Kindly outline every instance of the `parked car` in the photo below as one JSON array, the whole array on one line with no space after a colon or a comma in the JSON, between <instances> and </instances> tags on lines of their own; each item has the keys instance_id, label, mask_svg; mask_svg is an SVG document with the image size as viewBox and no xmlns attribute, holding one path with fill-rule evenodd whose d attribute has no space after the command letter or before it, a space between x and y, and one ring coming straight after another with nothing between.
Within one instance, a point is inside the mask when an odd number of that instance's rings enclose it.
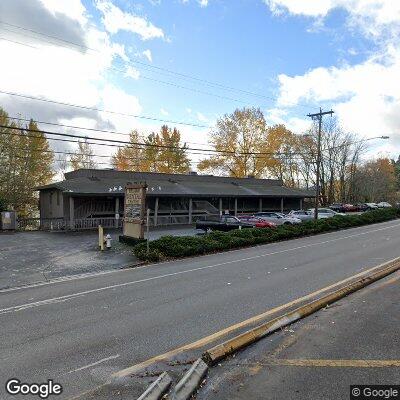
<instances>
[{"instance_id":1,"label":"parked car","mask_svg":"<svg viewBox=\"0 0 400 400\"><path fill-rule=\"evenodd\" d=\"M372 210L377 208L377 206L375 204L371 203L357 203L356 206L358 211L363 211L361 212Z\"/></svg>"},{"instance_id":2,"label":"parked car","mask_svg":"<svg viewBox=\"0 0 400 400\"><path fill-rule=\"evenodd\" d=\"M226 231L242 228L253 228L255 224L248 223L244 221L239 220L238 218L233 216L228 215L226 216L216 217L211 219L197 220L196 225L196 229L200 229L206 232L209 230Z\"/></svg>"},{"instance_id":3,"label":"parked car","mask_svg":"<svg viewBox=\"0 0 400 400\"><path fill-rule=\"evenodd\" d=\"M358 208L354 205L346 203L334 203L330 205L329 208L337 212L342 213L349 212L353 212L358 211Z\"/></svg>"},{"instance_id":4,"label":"parked car","mask_svg":"<svg viewBox=\"0 0 400 400\"><path fill-rule=\"evenodd\" d=\"M284 224L289 225L301 223L301 219L293 217L287 216L283 214L276 212L258 212L254 214L257 217L259 217L264 220L275 223L277 225L282 225Z\"/></svg>"},{"instance_id":5,"label":"parked car","mask_svg":"<svg viewBox=\"0 0 400 400\"><path fill-rule=\"evenodd\" d=\"M343 211L341 212L354 212L358 211L357 207L355 205L346 203L347 204L343 204Z\"/></svg>"},{"instance_id":6,"label":"parked car","mask_svg":"<svg viewBox=\"0 0 400 400\"><path fill-rule=\"evenodd\" d=\"M346 211L344 209L344 204L342 203L334 203L330 205L329 208L337 212L342 212Z\"/></svg>"},{"instance_id":7,"label":"parked car","mask_svg":"<svg viewBox=\"0 0 400 400\"><path fill-rule=\"evenodd\" d=\"M318 208L318 219L323 219L330 218L335 216L339 216L339 215L343 216L346 214L342 213L339 213L329 208ZM313 217L315 214L315 209L313 208L308 210L312 215Z\"/></svg>"},{"instance_id":8,"label":"parked car","mask_svg":"<svg viewBox=\"0 0 400 400\"><path fill-rule=\"evenodd\" d=\"M276 224L272 222L267 221L259 217L248 215L244 215L237 217L240 221L252 224L257 228L275 228Z\"/></svg>"},{"instance_id":9,"label":"parked car","mask_svg":"<svg viewBox=\"0 0 400 400\"><path fill-rule=\"evenodd\" d=\"M380 208L390 208L393 206L390 203L386 202L379 202L381 203L377 203L377 207Z\"/></svg>"},{"instance_id":10,"label":"parked car","mask_svg":"<svg viewBox=\"0 0 400 400\"><path fill-rule=\"evenodd\" d=\"M297 218L301 220L302 221L306 221L311 220L313 219L313 215L310 211L304 210L292 210L286 215L289 217Z\"/></svg>"}]
</instances>

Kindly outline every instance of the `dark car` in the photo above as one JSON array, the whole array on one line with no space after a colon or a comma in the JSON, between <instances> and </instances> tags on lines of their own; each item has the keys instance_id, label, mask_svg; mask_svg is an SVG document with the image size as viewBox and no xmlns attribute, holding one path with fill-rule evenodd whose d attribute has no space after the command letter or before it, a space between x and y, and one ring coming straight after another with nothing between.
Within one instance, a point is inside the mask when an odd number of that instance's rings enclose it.
<instances>
[{"instance_id":1,"label":"dark car","mask_svg":"<svg viewBox=\"0 0 400 400\"><path fill-rule=\"evenodd\" d=\"M343 203L334 203L330 205L329 208L335 211L340 213L345 212L345 208Z\"/></svg>"},{"instance_id":2,"label":"dark car","mask_svg":"<svg viewBox=\"0 0 400 400\"><path fill-rule=\"evenodd\" d=\"M357 210L362 212L372 210L377 208L377 206L375 204L371 203L358 203L355 205L357 208Z\"/></svg>"},{"instance_id":3,"label":"dark car","mask_svg":"<svg viewBox=\"0 0 400 400\"><path fill-rule=\"evenodd\" d=\"M340 213L350 212L354 212L358 211L358 209L355 205L347 203L334 203L329 206L330 209Z\"/></svg>"},{"instance_id":4,"label":"dark car","mask_svg":"<svg viewBox=\"0 0 400 400\"><path fill-rule=\"evenodd\" d=\"M241 228L253 228L255 224L245 222L240 220L236 217L228 215L227 216L223 216L210 219L202 220L198 220L196 223L196 229L200 229L206 232L210 230L224 231L228 231Z\"/></svg>"}]
</instances>

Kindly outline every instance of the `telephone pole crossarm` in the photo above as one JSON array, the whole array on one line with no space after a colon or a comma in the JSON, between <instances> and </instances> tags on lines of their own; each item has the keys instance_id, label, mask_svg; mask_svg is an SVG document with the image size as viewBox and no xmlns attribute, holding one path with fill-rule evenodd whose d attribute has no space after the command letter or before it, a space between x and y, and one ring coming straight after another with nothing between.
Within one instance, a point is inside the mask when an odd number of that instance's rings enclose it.
<instances>
[{"instance_id":1,"label":"telephone pole crossarm","mask_svg":"<svg viewBox=\"0 0 400 400\"><path fill-rule=\"evenodd\" d=\"M321 143L322 121L322 117L325 115L331 115L335 112L332 110L323 112L321 107L319 113L310 114L306 115L311 118L318 121L318 126L317 149L317 155L316 178L316 189L315 210L314 217L317 221L318 217L319 196L320 190L320 174L321 152Z\"/></svg>"}]
</instances>

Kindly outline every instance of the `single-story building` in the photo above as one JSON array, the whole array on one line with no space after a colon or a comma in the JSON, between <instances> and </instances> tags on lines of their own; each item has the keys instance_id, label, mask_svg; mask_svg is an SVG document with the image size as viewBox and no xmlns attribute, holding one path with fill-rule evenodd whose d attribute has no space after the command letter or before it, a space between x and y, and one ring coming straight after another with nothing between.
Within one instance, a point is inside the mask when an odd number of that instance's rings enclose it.
<instances>
[{"instance_id":1,"label":"single-story building","mask_svg":"<svg viewBox=\"0 0 400 400\"><path fill-rule=\"evenodd\" d=\"M146 206L150 211L152 225L165 225L183 223L192 223L200 216L222 213L229 213L234 215L259 211L282 211L303 208L303 201L313 201L315 197L314 192L285 187L282 181L274 179L237 178L198 174L194 172L187 174L172 174L92 169L79 169L65 174L62 181L39 187L40 217L42 221L52 221L52 227L59 227L77 229L92 228L101 223L105 226L120 227L124 209L124 189L127 184L147 183Z\"/></svg>"}]
</instances>

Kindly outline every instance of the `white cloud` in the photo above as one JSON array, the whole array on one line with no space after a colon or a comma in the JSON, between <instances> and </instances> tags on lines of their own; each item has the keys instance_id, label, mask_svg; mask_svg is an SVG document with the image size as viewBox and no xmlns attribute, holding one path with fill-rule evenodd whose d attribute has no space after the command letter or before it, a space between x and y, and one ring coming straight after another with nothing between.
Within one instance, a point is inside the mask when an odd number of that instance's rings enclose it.
<instances>
[{"instance_id":1,"label":"white cloud","mask_svg":"<svg viewBox=\"0 0 400 400\"><path fill-rule=\"evenodd\" d=\"M24 23L21 18L39 17L42 24L41 32L70 38L79 43L85 43L88 47L102 51L85 51L79 48L72 48L22 36L8 34L4 37L30 44L34 44L35 48L28 47L0 40L0 53L8 55L7 60L2 60L0 79L0 88L6 91L22 93L68 103L138 115L143 111L138 98L108 83L108 68L112 66L114 60L117 56L127 61L124 46L112 42L107 32L98 30L87 18L85 7L79 7L80 1L69 1L71 8L65 7L67 15L63 13L62 7L66 2L43 0L31 0L29 4L34 5L29 12L36 15L23 15L14 12L16 2L26 0L2 0L0 6L0 14L11 23L29 26L28 22ZM71 107L8 96L0 94L0 105L12 116L20 115L23 117L91 128L108 129L128 132L139 123L135 118L100 112L88 109ZM95 151L99 154L112 154L116 149L96 146ZM60 150L74 147L74 145L50 142L53 148ZM54 130L81 134L85 131L60 128ZM137 73L132 66L126 73L130 76L137 79ZM87 132L88 136L105 137L103 133ZM121 139L121 136L110 135L109 137ZM47 4L40 9L40 1ZM66 19L68 24L63 23Z\"/></svg>"},{"instance_id":2,"label":"white cloud","mask_svg":"<svg viewBox=\"0 0 400 400\"><path fill-rule=\"evenodd\" d=\"M200 112L196 112L197 119L202 122L208 122L209 120Z\"/></svg>"},{"instance_id":3,"label":"white cloud","mask_svg":"<svg viewBox=\"0 0 400 400\"><path fill-rule=\"evenodd\" d=\"M169 114L169 112L163 108L162 109L161 107L160 112L163 116L168 116Z\"/></svg>"},{"instance_id":4,"label":"white cloud","mask_svg":"<svg viewBox=\"0 0 400 400\"><path fill-rule=\"evenodd\" d=\"M158 38L164 38L164 34L161 28L155 26L144 18L127 12L124 12L110 1L108 0L97 0L96 5L103 15L102 20L107 31L114 34L122 30L125 31L129 31L139 35L143 41L144 40Z\"/></svg>"},{"instance_id":5,"label":"white cloud","mask_svg":"<svg viewBox=\"0 0 400 400\"><path fill-rule=\"evenodd\" d=\"M128 66L126 69L125 76L129 77L135 80L139 79L140 76L140 72L135 68L131 66Z\"/></svg>"},{"instance_id":6,"label":"white cloud","mask_svg":"<svg viewBox=\"0 0 400 400\"><path fill-rule=\"evenodd\" d=\"M198 0L199 5L202 7L207 7L208 5L208 0Z\"/></svg>"},{"instance_id":7,"label":"white cloud","mask_svg":"<svg viewBox=\"0 0 400 400\"><path fill-rule=\"evenodd\" d=\"M386 0L264 0L274 14L280 15L286 12L291 14L317 18L325 18L334 8L341 8L348 12L348 25L362 30L367 34L373 37L377 37L383 33L388 25L398 25L400 18L400 1Z\"/></svg>"},{"instance_id":8,"label":"white cloud","mask_svg":"<svg viewBox=\"0 0 400 400\"><path fill-rule=\"evenodd\" d=\"M355 65L344 64L336 66L314 68L295 76L280 74L278 80L280 86L277 107L288 107L306 101L311 101L318 104L324 103L333 108L345 128L364 137L387 135L391 136L391 141L384 144L383 151L395 151L394 144L400 144L400 64L400 48L397 38L400 28L400 2L387 0L334 0L318 1L296 0L265 0L275 13L288 12L292 14L309 16L315 19L322 18L335 8L339 6L348 12L347 26L352 29L356 28L361 35L372 40L378 49L365 60ZM357 49L351 49L349 54L355 54Z\"/></svg>"},{"instance_id":9,"label":"white cloud","mask_svg":"<svg viewBox=\"0 0 400 400\"><path fill-rule=\"evenodd\" d=\"M306 131L310 126L310 121L304 118L292 117L288 117L288 111L281 108L273 108L267 110L265 116L266 120L269 125L283 124L289 129L296 134L300 134Z\"/></svg>"},{"instance_id":10,"label":"white cloud","mask_svg":"<svg viewBox=\"0 0 400 400\"><path fill-rule=\"evenodd\" d=\"M142 54L147 58L149 62L152 62L152 55L151 50L148 49L142 52Z\"/></svg>"},{"instance_id":11,"label":"white cloud","mask_svg":"<svg viewBox=\"0 0 400 400\"><path fill-rule=\"evenodd\" d=\"M68 2L64 1L54 0L40 0L43 4L49 11L55 15L58 13L62 14L72 19L77 20L80 24L84 24L87 22L86 11L85 7L83 5L80 0L68 0Z\"/></svg>"},{"instance_id":12,"label":"white cloud","mask_svg":"<svg viewBox=\"0 0 400 400\"><path fill-rule=\"evenodd\" d=\"M137 97L129 94L111 84L107 83L100 92L100 95L104 109L120 113L138 115L142 112L142 107ZM119 114L101 113L104 120L108 120L115 126L118 131L127 131L131 130L135 123L135 121L132 117Z\"/></svg>"},{"instance_id":13,"label":"white cloud","mask_svg":"<svg viewBox=\"0 0 400 400\"><path fill-rule=\"evenodd\" d=\"M298 15L302 14L303 15L316 17L319 16L325 16L329 11L332 7L333 0L263 0L270 8L272 12L278 15L283 14L286 10L292 14Z\"/></svg>"}]
</instances>

